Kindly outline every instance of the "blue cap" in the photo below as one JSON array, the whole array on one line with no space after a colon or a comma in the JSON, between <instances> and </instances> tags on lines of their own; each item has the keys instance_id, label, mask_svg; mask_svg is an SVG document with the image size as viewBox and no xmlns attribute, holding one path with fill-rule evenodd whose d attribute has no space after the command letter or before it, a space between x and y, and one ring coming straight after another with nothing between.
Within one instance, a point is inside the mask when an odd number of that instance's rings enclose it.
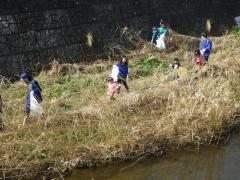
<instances>
[{"instance_id":1,"label":"blue cap","mask_svg":"<svg viewBox=\"0 0 240 180\"><path fill-rule=\"evenodd\" d=\"M28 73L24 72L20 75L21 80L22 79L27 79L29 77Z\"/></svg>"}]
</instances>

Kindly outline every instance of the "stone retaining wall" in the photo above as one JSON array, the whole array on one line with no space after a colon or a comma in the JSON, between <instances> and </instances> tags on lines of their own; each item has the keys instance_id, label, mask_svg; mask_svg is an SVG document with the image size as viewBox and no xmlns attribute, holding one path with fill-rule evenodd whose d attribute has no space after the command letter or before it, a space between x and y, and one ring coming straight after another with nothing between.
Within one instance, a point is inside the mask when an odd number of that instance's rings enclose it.
<instances>
[{"instance_id":1,"label":"stone retaining wall","mask_svg":"<svg viewBox=\"0 0 240 180\"><path fill-rule=\"evenodd\" d=\"M213 33L219 33L227 27L231 26L234 22L233 17L239 15L240 4L240 0L136 0L40 0L6 0L0 2L0 73L4 75L15 75L22 71L33 69L40 69L51 62L51 58L58 58L63 62L74 62L94 60L100 55L102 55L102 48L111 40L119 36L115 32L116 28L126 26L142 31L146 38L150 38L151 26L159 23L159 19L162 18L169 23L174 30L182 33L193 34L197 34L204 30L207 19L212 19L213 25ZM93 34L94 40L92 48L88 46L86 36L90 32Z\"/></svg>"}]
</instances>

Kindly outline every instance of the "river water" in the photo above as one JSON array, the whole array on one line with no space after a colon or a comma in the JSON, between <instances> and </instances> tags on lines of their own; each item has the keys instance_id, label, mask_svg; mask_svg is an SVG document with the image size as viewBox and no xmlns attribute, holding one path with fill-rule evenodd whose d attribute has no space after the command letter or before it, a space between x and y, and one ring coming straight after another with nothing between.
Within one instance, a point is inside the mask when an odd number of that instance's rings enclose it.
<instances>
[{"instance_id":1,"label":"river water","mask_svg":"<svg viewBox=\"0 0 240 180\"><path fill-rule=\"evenodd\" d=\"M236 180L240 179L240 135L234 135L228 144L223 146L223 145L216 146L200 150L199 152L188 152L168 153L162 157L148 157L141 160L135 162L121 163L116 164L98 168L83 169L74 171L72 175L64 179L69 180Z\"/></svg>"}]
</instances>

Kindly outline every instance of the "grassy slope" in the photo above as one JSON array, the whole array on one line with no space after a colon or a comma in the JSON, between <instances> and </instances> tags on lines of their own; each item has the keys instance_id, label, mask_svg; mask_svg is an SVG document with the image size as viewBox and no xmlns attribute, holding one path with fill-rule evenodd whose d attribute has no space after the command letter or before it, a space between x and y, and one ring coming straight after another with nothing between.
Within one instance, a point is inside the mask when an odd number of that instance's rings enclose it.
<instances>
[{"instance_id":1,"label":"grassy slope","mask_svg":"<svg viewBox=\"0 0 240 180\"><path fill-rule=\"evenodd\" d=\"M182 48L170 53L161 53L146 46L141 50L130 53L130 81L131 93L123 93L112 103L106 96L106 84L105 80L111 68L111 62L100 63L89 66L81 65L60 65L56 62L50 72L43 72L36 78L43 88L44 101L43 105L46 112L46 118L42 119L32 118L27 127L22 128L25 86L18 82L14 84L1 86L1 91L5 104L4 120L6 127L6 131L0 134L1 147L0 152L1 159L0 164L4 173L18 169L23 171L35 164L41 164L45 162L56 162L56 167L91 165L101 161L108 161L114 158L125 159L146 152L156 152L169 145L201 144L208 143L218 138L220 134L230 126L236 122L232 115L238 111L238 102L240 98L240 91L239 80L240 70L239 51L240 47L238 35L231 35L219 38L213 38L214 44L214 50L210 60L209 65L196 74L193 71L194 66L191 61L192 52L198 43L197 39L176 35L174 42L177 45L181 44ZM179 57L187 71L177 83L172 81L172 73L168 65L175 56Z\"/></svg>"}]
</instances>

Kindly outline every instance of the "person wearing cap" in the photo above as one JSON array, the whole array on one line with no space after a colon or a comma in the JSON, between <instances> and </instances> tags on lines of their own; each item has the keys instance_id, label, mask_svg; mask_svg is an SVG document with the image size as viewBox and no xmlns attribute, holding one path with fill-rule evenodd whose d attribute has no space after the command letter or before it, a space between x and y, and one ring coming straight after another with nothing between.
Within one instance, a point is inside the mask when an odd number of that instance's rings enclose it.
<instances>
[{"instance_id":1,"label":"person wearing cap","mask_svg":"<svg viewBox=\"0 0 240 180\"><path fill-rule=\"evenodd\" d=\"M202 33L201 36L201 41L199 46L199 50L205 61L206 62L208 61L212 48L212 41L209 39L207 34L206 33Z\"/></svg>"},{"instance_id":2,"label":"person wearing cap","mask_svg":"<svg viewBox=\"0 0 240 180\"><path fill-rule=\"evenodd\" d=\"M38 82L32 78L29 74L24 72L20 75L20 79L24 81L27 85L27 90L25 104L25 113L26 115L24 121L23 125L24 124L25 124L28 119L28 118L30 114L30 103L31 99L30 97L30 93L33 92L33 95L37 101L39 103L43 101L41 91L42 93L42 90Z\"/></svg>"}]
</instances>

